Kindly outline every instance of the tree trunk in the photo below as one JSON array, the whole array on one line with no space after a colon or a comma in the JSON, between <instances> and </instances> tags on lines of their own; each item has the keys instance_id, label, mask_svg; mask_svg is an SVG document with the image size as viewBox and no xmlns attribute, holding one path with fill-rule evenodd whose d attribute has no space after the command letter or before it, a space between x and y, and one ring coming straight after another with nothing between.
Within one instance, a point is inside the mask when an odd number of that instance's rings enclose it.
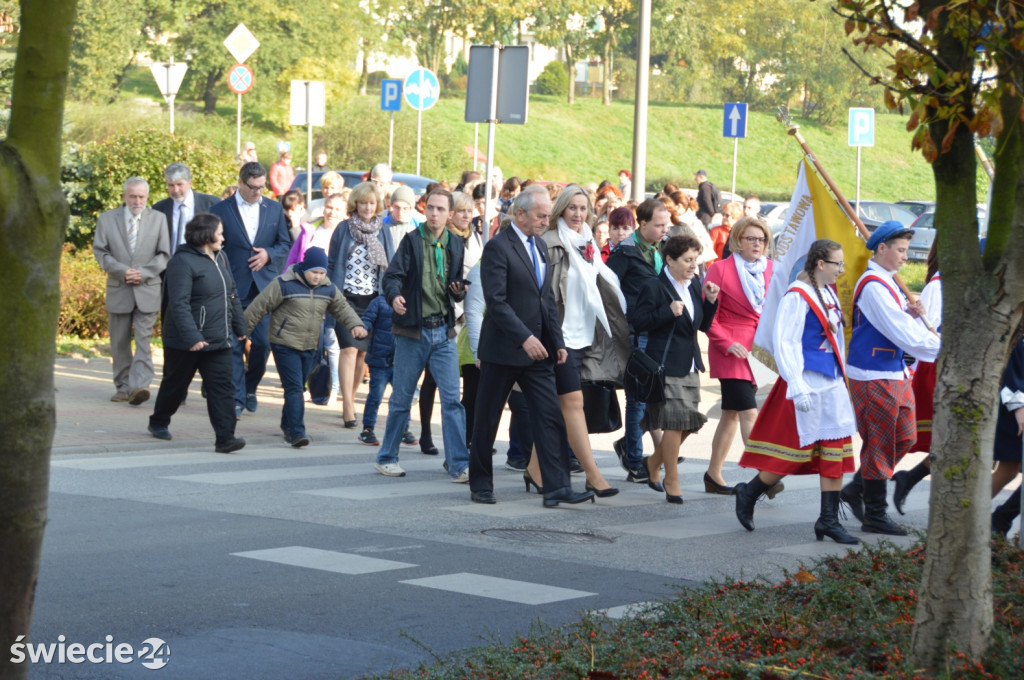
<instances>
[{"instance_id":1,"label":"tree trunk","mask_svg":"<svg viewBox=\"0 0 1024 680\"><path fill-rule=\"evenodd\" d=\"M0 236L0 265L4 269L6 294L0 296L0 318L14 321L0 326L0 344L8 349L0 358L0 392L5 398L5 406L0 412L0 431L5 435L0 457L0 636L0 680L27 678L30 664L12 664L10 647L21 635L28 639L47 509L50 452L55 424L53 369L59 301L59 261L69 212L59 182L63 110L77 0L52 0L46 3L21 2L21 30L17 51L8 137L0 146L0 210L4 221Z\"/></svg>"},{"instance_id":2,"label":"tree trunk","mask_svg":"<svg viewBox=\"0 0 1024 680\"><path fill-rule=\"evenodd\" d=\"M564 47L566 60L566 66L569 77L568 80L567 104L573 105L575 100L575 75L573 59L573 53L571 45L570 46L567 42Z\"/></svg>"},{"instance_id":3,"label":"tree trunk","mask_svg":"<svg viewBox=\"0 0 1024 680\"><path fill-rule=\"evenodd\" d=\"M359 81L359 94L365 96L367 92L368 74L368 42L365 38L361 39L362 53L362 66Z\"/></svg>"},{"instance_id":4,"label":"tree trunk","mask_svg":"<svg viewBox=\"0 0 1024 680\"><path fill-rule=\"evenodd\" d=\"M203 95L204 109L204 115L214 115L216 112L216 104L218 99L218 95L216 91L216 86L221 79L224 73L223 69L216 69L207 73Z\"/></svg>"},{"instance_id":5,"label":"tree trunk","mask_svg":"<svg viewBox=\"0 0 1024 680\"><path fill-rule=\"evenodd\" d=\"M608 38L605 44L603 63L603 70L602 103L609 106L611 102L611 87L612 83L611 62L613 35L613 28L608 28Z\"/></svg>"},{"instance_id":6,"label":"tree trunk","mask_svg":"<svg viewBox=\"0 0 1024 680\"><path fill-rule=\"evenodd\" d=\"M976 165L971 134L963 124L956 129L951 150L938 156L933 165L937 197L935 224L943 282L943 345L939 360L934 404L930 507L926 557L909 656L915 668L944 669L947 652L956 649L979 661L989 646L993 622L990 553L990 525L992 445L999 388L1014 330L1020 321L1024 294L1024 240L1019 217L1024 214L1024 198L1019 183L1024 174L1024 151L1018 118L1022 97L1008 95L1001 108L1005 126L996 146L996 173L991 204L993 211L984 259L973 246L977 239L976 202ZM950 39L940 24L939 55L948 63L963 63L971 57L957 40ZM950 126L944 122L930 125L931 137L939 147Z\"/></svg>"}]
</instances>

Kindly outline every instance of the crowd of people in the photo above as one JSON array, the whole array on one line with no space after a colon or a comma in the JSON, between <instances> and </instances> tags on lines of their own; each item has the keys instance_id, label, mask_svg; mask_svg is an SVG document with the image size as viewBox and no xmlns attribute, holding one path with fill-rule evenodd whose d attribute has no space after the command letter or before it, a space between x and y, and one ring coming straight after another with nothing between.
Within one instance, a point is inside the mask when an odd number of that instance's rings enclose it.
<instances>
[{"instance_id":1,"label":"crowd of people","mask_svg":"<svg viewBox=\"0 0 1024 680\"><path fill-rule=\"evenodd\" d=\"M294 173L287 149L268 172L247 146L235 186L221 198L193 191L189 167L173 162L164 172L168 196L149 209L149 183L137 176L124 182L124 205L100 215L93 249L106 273L115 392L111 400L137 406L149 400L154 371L148 340L161 316L165 366L148 428L155 438L171 440L170 423L198 370L218 453L232 453L246 444L234 431L244 413L258 410L257 391L272 353L285 395L280 424L284 441L297 449L312 442L304 423L306 381L318 356L325 353L330 372L330 406L341 396L341 429L358 429L357 441L377 448L375 470L383 476L404 477L399 446L418 444L423 455L440 455L451 482L469 484L472 502L495 504L492 455L503 410L512 410L507 468L522 473L526 490L536 489L546 508L610 497L620 492L599 470L590 442L593 386L620 386L633 354L641 352L661 366L663 390L646 404L626 390L623 435L613 446L628 482L644 483L674 505L683 503L678 471L682 444L708 421L700 407L700 374L708 370L721 388L721 411L703 481L706 494L734 495L738 521L751 532L756 501L782 493L787 474L817 474L821 480L821 512L813 528L817 538L857 543L839 521L839 503L847 503L865 532L903 536L906 530L888 515L887 481L895 481L894 505L901 514L909 490L929 473L927 460L907 471L893 472L905 453L929 448L931 395L941 338L941 281L933 252L927 286L920 300L906 298L893 279L907 259L911 231L894 221L878 226L866 245L874 256L856 284L852 319L844 317L834 285L845 274L842 247L822 239L810 246L802 272L787 286L773 330L773 355L779 377L761 408L750 358L773 272L771 231L759 213L758 197L725 203L703 169L694 173L695 192L668 183L652 198L631 201L629 172L597 185L545 183L466 171L455 186L432 184L422 196L392 181L391 168L379 163L351 190L336 171L320 176L323 197L308 206L302 192L289 189ZM1018 339L1003 381L992 495L1014 479L1020 469L1024 412L1024 340ZM739 465L758 471L751 481L730 486L721 469L738 430L745 448ZM1020 507L1011 501L993 513L993 528L1005 534ZM387 386L392 388L382 439L377 439L377 413ZM441 450L437 449L430 426L435 399L440 403ZM365 376L370 384L360 421L355 404ZM419 391L420 437L412 432L411 412ZM852 434L862 437L859 466L853 465ZM584 490L573 489L571 472L585 474ZM698 330L707 336L707 368L698 342ZM652 438L653 454L644 456L644 434ZM848 356L842 332L853 326Z\"/></svg>"}]
</instances>

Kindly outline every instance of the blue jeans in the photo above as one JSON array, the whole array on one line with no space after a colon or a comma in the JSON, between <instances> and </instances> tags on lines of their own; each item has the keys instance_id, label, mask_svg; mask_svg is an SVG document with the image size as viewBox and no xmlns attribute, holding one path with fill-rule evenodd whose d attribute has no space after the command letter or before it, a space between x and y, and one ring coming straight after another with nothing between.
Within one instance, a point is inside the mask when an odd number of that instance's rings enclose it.
<instances>
[{"instance_id":1,"label":"blue jeans","mask_svg":"<svg viewBox=\"0 0 1024 680\"><path fill-rule=\"evenodd\" d=\"M339 364L341 349L337 339L333 320L329 318L327 324L325 347L328 358L331 381L331 390L336 393L340 393Z\"/></svg>"},{"instance_id":2,"label":"blue jeans","mask_svg":"<svg viewBox=\"0 0 1024 680\"><path fill-rule=\"evenodd\" d=\"M370 375L369 390L365 402L362 421L363 428L375 429L378 412L385 388L389 384L393 384L393 377L394 369L392 365L385 368L369 366ZM407 419L405 430L409 430L409 423Z\"/></svg>"},{"instance_id":3,"label":"blue jeans","mask_svg":"<svg viewBox=\"0 0 1024 680\"><path fill-rule=\"evenodd\" d=\"M291 439L305 434L303 393L305 382L312 368L317 350L297 350L282 345L272 344L271 348L281 381L284 388L284 402L281 419L281 429Z\"/></svg>"},{"instance_id":4,"label":"blue jeans","mask_svg":"<svg viewBox=\"0 0 1024 680\"><path fill-rule=\"evenodd\" d=\"M380 464L397 463L400 441L408 424L411 405L417 382L424 369L428 366L436 382L440 396L444 453L450 475L455 478L468 467L469 456L465 431L465 411L460 401L460 383L456 340L448 338L448 329L444 326L434 329L422 328L420 340L394 334L395 358L392 395L389 400L389 408L384 437L377 459Z\"/></svg>"},{"instance_id":5,"label":"blue jeans","mask_svg":"<svg viewBox=\"0 0 1024 680\"><path fill-rule=\"evenodd\" d=\"M249 335L251 343L247 370L245 365L244 348L245 342L234 340L233 345L233 378L235 402L236 406L244 406L247 394L254 393L265 372L270 347L268 338L269 320L269 314L257 324ZM250 300L243 305L247 307Z\"/></svg>"},{"instance_id":6,"label":"blue jeans","mask_svg":"<svg viewBox=\"0 0 1024 680\"><path fill-rule=\"evenodd\" d=\"M645 403L636 401L627 391L626 395L624 444L628 457L630 469L642 468L643 450L643 431L641 427L641 422L645 414ZM646 335L636 337L638 347L642 350L646 349L648 339Z\"/></svg>"}]
</instances>

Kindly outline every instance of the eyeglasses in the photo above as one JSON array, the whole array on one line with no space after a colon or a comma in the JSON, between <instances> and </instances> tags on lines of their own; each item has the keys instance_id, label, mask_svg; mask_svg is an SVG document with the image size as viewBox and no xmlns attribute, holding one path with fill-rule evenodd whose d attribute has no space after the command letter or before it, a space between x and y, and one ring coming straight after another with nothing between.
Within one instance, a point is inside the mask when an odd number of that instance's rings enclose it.
<instances>
[{"instance_id":1,"label":"eyeglasses","mask_svg":"<svg viewBox=\"0 0 1024 680\"><path fill-rule=\"evenodd\" d=\"M767 239L763 237L755 237L751 236L749 237L743 237L745 241L751 244L762 244L766 243Z\"/></svg>"},{"instance_id":2,"label":"eyeglasses","mask_svg":"<svg viewBox=\"0 0 1024 680\"><path fill-rule=\"evenodd\" d=\"M248 189L254 192L262 192L266 187L266 183L258 186L253 186L247 182L243 182Z\"/></svg>"},{"instance_id":3,"label":"eyeglasses","mask_svg":"<svg viewBox=\"0 0 1024 680\"><path fill-rule=\"evenodd\" d=\"M845 263L844 261L840 261L822 260L824 262L835 265L840 269L845 269Z\"/></svg>"}]
</instances>

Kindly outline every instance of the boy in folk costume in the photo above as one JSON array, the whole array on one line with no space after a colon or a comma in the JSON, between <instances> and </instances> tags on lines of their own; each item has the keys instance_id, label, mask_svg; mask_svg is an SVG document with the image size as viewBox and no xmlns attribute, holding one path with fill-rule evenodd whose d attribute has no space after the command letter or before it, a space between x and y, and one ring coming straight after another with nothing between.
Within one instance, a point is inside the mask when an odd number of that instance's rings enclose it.
<instances>
[{"instance_id":1,"label":"boy in folk costume","mask_svg":"<svg viewBox=\"0 0 1024 680\"><path fill-rule=\"evenodd\" d=\"M926 312L919 300L909 304L892 278L907 260L907 252L913 232L893 219L879 226L865 244L874 254L855 289L853 311L853 330L847 364L850 392L862 441L860 469L851 482L843 488L841 497L851 508L865 532L906 536L906 531L887 516L887 481L892 477L893 469L917 439L914 395L903 355L908 353L922 361L935 362L940 346L940 337L914 321Z\"/></svg>"}]
</instances>

